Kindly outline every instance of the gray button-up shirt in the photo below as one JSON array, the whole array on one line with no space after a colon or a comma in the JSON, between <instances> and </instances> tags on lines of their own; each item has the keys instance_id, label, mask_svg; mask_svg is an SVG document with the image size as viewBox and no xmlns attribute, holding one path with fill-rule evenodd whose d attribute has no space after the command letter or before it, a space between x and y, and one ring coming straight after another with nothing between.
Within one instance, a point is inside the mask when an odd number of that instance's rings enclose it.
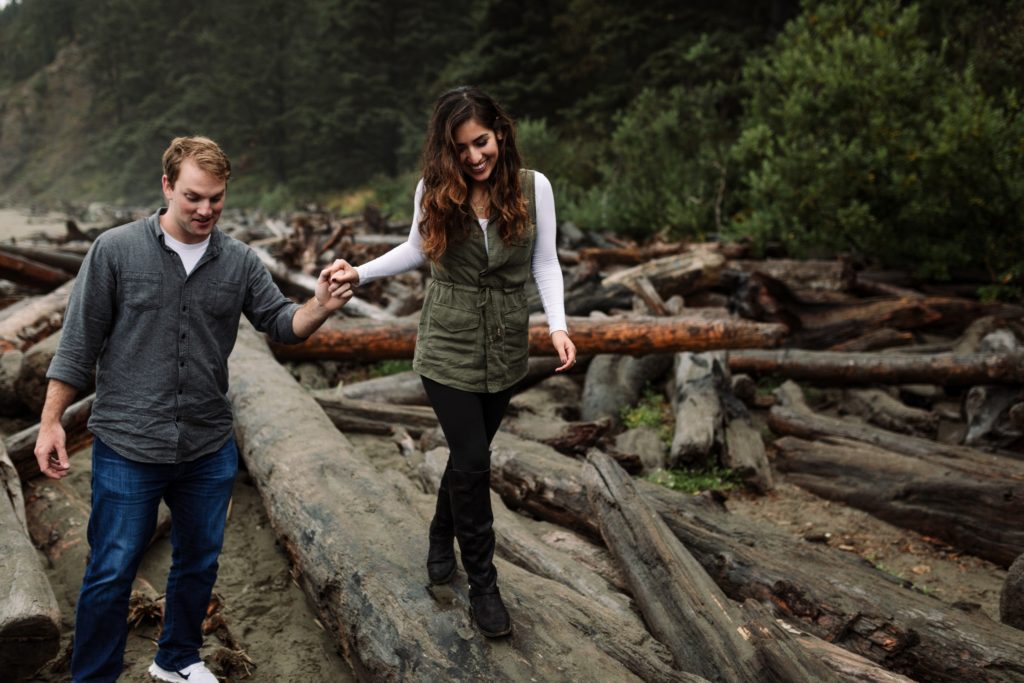
<instances>
[{"instance_id":1,"label":"gray button-up shirt","mask_svg":"<svg viewBox=\"0 0 1024 683\"><path fill-rule=\"evenodd\" d=\"M97 392L88 426L91 432L124 457L141 462L172 463L192 460L215 451L226 443L232 431L232 410L226 395L228 387L227 359L235 343L240 315L244 313L257 329L286 344L302 341L293 332L292 319L298 307L281 293L252 249L215 228L204 256L187 277L179 256L166 245L158 221L161 210L148 218L106 231L95 241L85 259L69 299L60 344L46 375L81 389L87 385L95 368Z\"/></svg>"}]
</instances>

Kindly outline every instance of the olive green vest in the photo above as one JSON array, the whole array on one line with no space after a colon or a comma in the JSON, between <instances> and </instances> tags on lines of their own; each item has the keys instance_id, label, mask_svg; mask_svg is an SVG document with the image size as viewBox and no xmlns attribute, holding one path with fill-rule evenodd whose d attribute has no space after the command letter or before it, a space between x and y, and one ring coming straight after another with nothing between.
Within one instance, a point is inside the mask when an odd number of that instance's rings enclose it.
<instances>
[{"instance_id":1,"label":"olive green vest","mask_svg":"<svg viewBox=\"0 0 1024 683\"><path fill-rule=\"evenodd\" d=\"M500 219L492 216L487 225L488 253L479 224L471 217L467 217L469 237L449 246L439 263L431 265L431 280L427 288L420 318L413 367L420 374L447 386L471 392L492 393L508 388L523 378L527 371L528 341L528 307L524 285L530 274L536 227L534 172L523 170L521 174L521 182L529 210L530 225L518 241L508 245L499 235Z\"/></svg>"}]
</instances>

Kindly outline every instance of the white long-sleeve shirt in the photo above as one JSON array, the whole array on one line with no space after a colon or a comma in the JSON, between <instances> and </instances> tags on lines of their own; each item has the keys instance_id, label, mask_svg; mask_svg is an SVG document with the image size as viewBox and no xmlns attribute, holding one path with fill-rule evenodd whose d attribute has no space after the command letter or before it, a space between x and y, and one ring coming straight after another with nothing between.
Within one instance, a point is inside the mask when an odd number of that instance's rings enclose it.
<instances>
[{"instance_id":1,"label":"white long-sleeve shirt","mask_svg":"<svg viewBox=\"0 0 1024 683\"><path fill-rule=\"evenodd\" d=\"M549 333L567 330L564 308L564 284L557 256L555 207L552 187L549 180L541 173L535 171L536 235L531 263L531 271L539 292L542 304L548 320ZM422 266L428 260L422 249L422 238L419 231L424 184L422 178L417 185L414 200L414 214L409 236L406 241L379 257L357 267L360 286L377 279L402 273ZM478 219L487 248L487 219Z\"/></svg>"}]
</instances>

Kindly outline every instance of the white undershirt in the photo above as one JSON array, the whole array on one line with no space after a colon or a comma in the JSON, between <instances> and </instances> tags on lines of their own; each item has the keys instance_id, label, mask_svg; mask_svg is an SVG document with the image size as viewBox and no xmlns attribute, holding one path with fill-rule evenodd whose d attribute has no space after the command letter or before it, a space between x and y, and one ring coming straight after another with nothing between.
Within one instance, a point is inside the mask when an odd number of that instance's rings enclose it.
<instances>
[{"instance_id":1,"label":"white undershirt","mask_svg":"<svg viewBox=\"0 0 1024 683\"><path fill-rule=\"evenodd\" d=\"M548 320L550 334L559 330L567 331L564 308L564 284L557 256L555 207L552 188L549 180L541 173L535 171L535 191L537 231L531 263L531 271L539 292L542 304ZM419 230L424 184L422 178L417 185L414 200L414 214L408 240L375 259L356 267L361 285L383 277L391 276L417 268L425 264L427 259L422 250L422 240ZM487 219L478 219L479 224L484 233L485 249L489 249L486 230L488 223Z\"/></svg>"},{"instance_id":2,"label":"white undershirt","mask_svg":"<svg viewBox=\"0 0 1024 683\"><path fill-rule=\"evenodd\" d=\"M187 276L190 274L204 254L210 242L209 236L200 243L191 244L178 241L169 234L161 226L164 236L165 244L176 253L177 253L181 260Z\"/></svg>"}]
</instances>

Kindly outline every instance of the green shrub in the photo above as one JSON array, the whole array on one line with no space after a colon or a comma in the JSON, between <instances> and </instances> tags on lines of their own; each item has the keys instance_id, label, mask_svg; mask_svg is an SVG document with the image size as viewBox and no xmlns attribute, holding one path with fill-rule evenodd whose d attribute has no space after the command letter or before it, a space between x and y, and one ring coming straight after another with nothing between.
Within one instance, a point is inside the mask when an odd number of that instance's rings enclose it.
<instances>
[{"instance_id":1,"label":"green shrub","mask_svg":"<svg viewBox=\"0 0 1024 683\"><path fill-rule=\"evenodd\" d=\"M1024 205L1024 117L1014 92L997 101L985 95L968 71L955 74L920 36L917 5L905 7L894 0L821 0L809 3L800 17L790 23L764 57L749 60L744 78L751 95L733 158L744 179L739 207L731 220L730 233L751 235L761 244L781 242L794 256L845 250L887 266L913 266L919 275L945 277L958 268L984 268L995 281L1024 262L1020 216Z\"/></svg>"},{"instance_id":2,"label":"green shrub","mask_svg":"<svg viewBox=\"0 0 1024 683\"><path fill-rule=\"evenodd\" d=\"M725 85L717 84L690 88L678 86L664 92L651 89L644 90L618 118L614 133L598 163L600 180L569 205L569 215L582 227L612 230L643 237L661 231L698 239L718 229L720 211L727 183L727 157L731 134L727 123L718 113L717 104L726 91Z\"/></svg>"}]
</instances>

